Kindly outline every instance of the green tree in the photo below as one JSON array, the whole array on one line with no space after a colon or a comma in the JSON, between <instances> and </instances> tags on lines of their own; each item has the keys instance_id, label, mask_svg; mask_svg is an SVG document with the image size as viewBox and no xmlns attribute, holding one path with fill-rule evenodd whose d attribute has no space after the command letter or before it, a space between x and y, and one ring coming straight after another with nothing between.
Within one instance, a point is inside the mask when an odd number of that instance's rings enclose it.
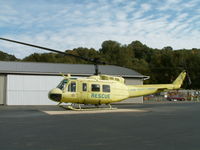
<instances>
[{"instance_id":1,"label":"green tree","mask_svg":"<svg viewBox=\"0 0 200 150\"><path fill-rule=\"evenodd\" d=\"M4 52L0 51L0 60L3 61L17 61L20 59L18 59L13 55L8 54Z\"/></svg>"},{"instance_id":2,"label":"green tree","mask_svg":"<svg viewBox=\"0 0 200 150\"><path fill-rule=\"evenodd\" d=\"M162 48L162 50L172 50L174 49L170 46L165 46L167 47Z\"/></svg>"},{"instance_id":3,"label":"green tree","mask_svg":"<svg viewBox=\"0 0 200 150\"><path fill-rule=\"evenodd\" d=\"M119 43L115 41L104 41L102 44L102 48L99 50L101 54L101 55L105 60L107 62L110 64L117 65L124 67L132 68L132 59L134 55L132 50L128 46L124 45L122 45Z\"/></svg>"}]
</instances>

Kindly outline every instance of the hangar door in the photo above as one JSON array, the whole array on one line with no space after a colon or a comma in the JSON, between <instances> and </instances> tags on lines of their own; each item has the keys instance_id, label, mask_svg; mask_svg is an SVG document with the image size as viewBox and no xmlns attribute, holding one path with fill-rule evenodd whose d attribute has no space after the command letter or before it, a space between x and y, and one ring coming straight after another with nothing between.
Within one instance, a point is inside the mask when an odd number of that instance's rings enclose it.
<instances>
[{"instance_id":1,"label":"hangar door","mask_svg":"<svg viewBox=\"0 0 200 150\"><path fill-rule=\"evenodd\" d=\"M56 87L63 78L62 76L50 76L32 75L8 75L7 78L7 99L6 104L9 105L54 105L58 103L52 101L48 99L48 93L51 89Z\"/></svg>"}]
</instances>

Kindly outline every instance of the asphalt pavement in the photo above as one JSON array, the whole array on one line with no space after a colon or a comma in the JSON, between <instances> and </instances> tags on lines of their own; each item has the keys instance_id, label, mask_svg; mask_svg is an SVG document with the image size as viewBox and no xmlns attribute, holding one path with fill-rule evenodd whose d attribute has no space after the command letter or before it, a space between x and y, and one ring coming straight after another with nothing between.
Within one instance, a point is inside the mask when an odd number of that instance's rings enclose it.
<instances>
[{"instance_id":1,"label":"asphalt pavement","mask_svg":"<svg viewBox=\"0 0 200 150\"><path fill-rule=\"evenodd\" d=\"M102 150L160 150L200 150L200 103L174 103L169 104L154 104L120 105L114 105L122 111L89 112L67 113L71 111L66 111L66 113L47 113L48 111L57 112L64 111L63 109L56 106L0 106L0 150ZM131 110L141 110L139 111L129 111Z\"/></svg>"}]
</instances>

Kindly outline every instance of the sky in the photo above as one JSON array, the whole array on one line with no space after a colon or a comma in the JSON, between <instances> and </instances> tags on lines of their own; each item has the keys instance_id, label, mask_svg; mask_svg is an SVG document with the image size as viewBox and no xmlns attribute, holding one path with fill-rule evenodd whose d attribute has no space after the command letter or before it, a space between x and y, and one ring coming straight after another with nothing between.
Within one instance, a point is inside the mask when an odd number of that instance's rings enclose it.
<instances>
[{"instance_id":1,"label":"sky","mask_svg":"<svg viewBox=\"0 0 200 150\"><path fill-rule=\"evenodd\" d=\"M195 48L200 48L200 0L33 0L0 0L0 37L26 42L63 51L69 49L80 47L94 48L98 50L101 46L102 42L106 40L113 40L123 44L128 44L133 41L138 40L150 47L155 48L162 48L166 46L170 46L174 49L180 49L184 48L188 49ZM19 58L23 58L35 52L43 52L37 49L2 41L0 41L0 50L10 54L12 54Z\"/></svg>"}]
</instances>

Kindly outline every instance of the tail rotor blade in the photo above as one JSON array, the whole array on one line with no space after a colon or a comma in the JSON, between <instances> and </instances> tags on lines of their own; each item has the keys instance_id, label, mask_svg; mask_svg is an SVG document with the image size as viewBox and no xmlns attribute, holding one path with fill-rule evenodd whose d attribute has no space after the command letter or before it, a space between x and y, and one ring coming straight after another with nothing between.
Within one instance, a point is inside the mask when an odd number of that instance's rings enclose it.
<instances>
[{"instance_id":1,"label":"tail rotor blade","mask_svg":"<svg viewBox=\"0 0 200 150\"><path fill-rule=\"evenodd\" d=\"M191 85L192 83L191 79L188 73L187 74L188 85Z\"/></svg>"}]
</instances>

